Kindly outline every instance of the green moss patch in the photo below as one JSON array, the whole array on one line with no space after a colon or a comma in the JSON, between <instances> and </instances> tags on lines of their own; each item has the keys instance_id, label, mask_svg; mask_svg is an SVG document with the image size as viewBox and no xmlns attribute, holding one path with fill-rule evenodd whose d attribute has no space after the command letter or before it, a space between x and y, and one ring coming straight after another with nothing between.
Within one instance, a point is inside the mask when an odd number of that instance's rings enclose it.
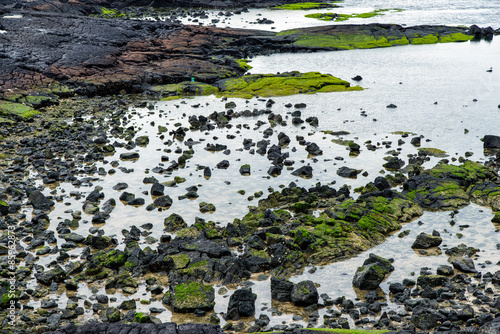
<instances>
[{"instance_id":1,"label":"green moss patch","mask_svg":"<svg viewBox=\"0 0 500 334\"><path fill-rule=\"evenodd\" d=\"M248 64L251 61L247 59L236 59L236 60L240 67L244 70L248 70L252 68L253 67Z\"/></svg>"},{"instance_id":2,"label":"green moss patch","mask_svg":"<svg viewBox=\"0 0 500 334\"><path fill-rule=\"evenodd\" d=\"M229 97L250 98L254 96L270 97L271 96L283 96L304 93L327 92L332 92L358 90L363 90L358 86L351 87L350 83L330 75L317 72L299 73L301 72L286 72L281 74L252 74L237 78L233 78L221 80L214 85L202 83L186 82L152 87L150 90L160 95L163 100L170 100L177 99L183 96L206 95L216 94L217 97ZM246 63L246 60L237 60L241 67L245 69L250 68Z\"/></svg>"},{"instance_id":3,"label":"green moss patch","mask_svg":"<svg viewBox=\"0 0 500 334\"><path fill-rule=\"evenodd\" d=\"M110 9L103 7L101 9L101 13L99 16L106 18L124 18L125 16L125 14L118 11L119 10L114 9Z\"/></svg>"},{"instance_id":4,"label":"green moss patch","mask_svg":"<svg viewBox=\"0 0 500 334\"><path fill-rule=\"evenodd\" d=\"M174 287L171 299L171 305L174 311L175 312L184 313L193 312L197 309L208 311L213 309L214 305L215 292L213 287L196 282L191 282L189 283L185 283L179 284Z\"/></svg>"},{"instance_id":5,"label":"green moss patch","mask_svg":"<svg viewBox=\"0 0 500 334\"><path fill-rule=\"evenodd\" d=\"M446 152L442 150L435 148L419 148L418 150L418 154L420 155L424 155L436 157L446 157L448 156Z\"/></svg>"},{"instance_id":6,"label":"green moss patch","mask_svg":"<svg viewBox=\"0 0 500 334\"><path fill-rule=\"evenodd\" d=\"M473 39L475 37L471 35L467 35L463 33L452 33L452 34L440 36L439 38L439 42L441 43L458 42L465 42Z\"/></svg>"},{"instance_id":7,"label":"green moss patch","mask_svg":"<svg viewBox=\"0 0 500 334\"><path fill-rule=\"evenodd\" d=\"M409 187L404 192L408 197L427 209L434 210L451 210L463 207L469 204L470 200L482 205L489 205L495 208L500 208L500 187L489 181L497 178L495 172L482 164L475 162L468 161L459 166L441 163L431 169L423 171L422 174L414 176L408 182Z\"/></svg>"},{"instance_id":8,"label":"green moss patch","mask_svg":"<svg viewBox=\"0 0 500 334\"><path fill-rule=\"evenodd\" d=\"M308 14L304 16L310 18L315 18L320 20L329 21L335 20L336 21L346 21L352 18L370 18L381 15L385 15L385 12L400 12L404 9L378 9L371 12L363 13L346 14L326 13L320 13Z\"/></svg>"},{"instance_id":9,"label":"green moss patch","mask_svg":"<svg viewBox=\"0 0 500 334\"><path fill-rule=\"evenodd\" d=\"M272 96L283 96L303 93L328 92L354 90L361 89L360 87L351 87L349 82L340 79L327 74L322 74L318 72L310 72L306 73L294 72L288 72L276 75L268 74L254 74L245 76L240 78L226 79L218 82L221 91L217 96L248 98L255 96L269 97Z\"/></svg>"},{"instance_id":10,"label":"green moss patch","mask_svg":"<svg viewBox=\"0 0 500 334\"><path fill-rule=\"evenodd\" d=\"M320 2L300 2L302 3L298 3L286 4L273 7L273 9L284 10L310 10L315 9L334 8L339 7L339 6L332 3Z\"/></svg>"},{"instance_id":11,"label":"green moss patch","mask_svg":"<svg viewBox=\"0 0 500 334\"><path fill-rule=\"evenodd\" d=\"M202 96L215 94L219 91L218 88L206 83L187 81L185 81L180 83L155 86L149 89L153 92L160 94L161 97L167 99L174 99L180 96Z\"/></svg>"},{"instance_id":12,"label":"green moss patch","mask_svg":"<svg viewBox=\"0 0 500 334\"><path fill-rule=\"evenodd\" d=\"M425 27L427 26L405 28L398 25L374 25L338 25L321 27L286 30L277 34L277 38L299 47L317 49L345 50L384 47L413 44L429 44L467 41L473 38L462 28L458 27ZM380 11L370 13L356 14L356 16L331 13L321 13L309 14L306 16L323 20L340 20L347 19L351 17L369 17L384 14Z\"/></svg>"},{"instance_id":13,"label":"green moss patch","mask_svg":"<svg viewBox=\"0 0 500 334\"><path fill-rule=\"evenodd\" d=\"M245 235L250 234L263 224L268 227L269 221L264 217L270 215L266 208L279 207L293 211L294 215L284 215L273 223L283 231L290 231L283 237L297 248L291 249L283 257L284 267L292 270L293 261L302 261L306 264L320 264L342 259L351 256L376 245L382 242L387 234L400 228L401 223L409 221L423 214L421 207L400 195L393 198L388 198L366 194L355 200L350 198L337 200L330 188L325 186L319 188L317 192L310 192L300 187L285 188L280 192L273 192L267 198L260 201L258 207L252 208L250 213L241 220L235 220L234 226L242 230L241 225L246 225ZM266 240L268 246L274 242L282 242L284 238L274 238L270 236ZM322 208L322 213L318 216L312 215L318 208ZM301 249L297 255L295 249Z\"/></svg>"},{"instance_id":14,"label":"green moss patch","mask_svg":"<svg viewBox=\"0 0 500 334\"><path fill-rule=\"evenodd\" d=\"M109 268L113 269L117 269L125 264L127 258L126 254L122 251L118 250L111 250L109 251L100 251L92 257L92 262L100 266Z\"/></svg>"},{"instance_id":15,"label":"green moss patch","mask_svg":"<svg viewBox=\"0 0 500 334\"><path fill-rule=\"evenodd\" d=\"M312 14L306 14L305 17L309 18L313 18L324 21L332 21L340 16L338 15L340 14L332 13L314 13Z\"/></svg>"},{"instance_id":16,"label":"green moss patch","mask_svg":"<svg viewBox=\"0 0 500 334\"><path fill-rule=\"evenodd\" d=\"M31 118L38 113L36 110L29 106L19 103L12 102L0 100L0 116L3 116L8 119L14 118L15 119L24 119Z\"/></svg>"}]
</instances>

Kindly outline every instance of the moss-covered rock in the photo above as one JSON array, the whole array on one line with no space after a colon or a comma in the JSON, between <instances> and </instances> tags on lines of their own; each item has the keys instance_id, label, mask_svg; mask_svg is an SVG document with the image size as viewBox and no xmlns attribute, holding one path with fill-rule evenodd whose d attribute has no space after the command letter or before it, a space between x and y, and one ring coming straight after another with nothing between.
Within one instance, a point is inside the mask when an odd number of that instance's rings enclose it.
<instances>
[{"instance_id":1,"label":"moss-covered rock","mask_svg":"<svg viewBox=\"0 0 500 334\"><path fill-rule=\"evenodd\" d=\"M349 82L340 79L327 74L322 74L318 72L310 72L306 73L294 72L287 72L275 75L269 74L252 74L238 78L226 79L217 82L221 92L216 95L219 96L249 98L256 96L260 96L264 97L290 95L302 93L329 92L352 90L360 90L360 87L351 87Z\"/></svg>"},{"instance_id":2,"label":"moss-covered rock","mask_svg":"<svg viewBox=\"0 0 500 334\"><path fill-rule=\"evenodd\" d=\"M385 13L390 11L395 12L399 12L404 11L401 9L378 9L371 12L359 13L348 14L326 13L320 13L308 14L304 17L314 18L325 21L333 21L331 20L340 21L346 21L352 18L369 18L381 15L385 15Z\"/></svg>"},{"instance_id":3,"label":"moss-covered rock","mask_svg":"<svg viewBox=\"0 0 500 334\"><path fill-rule=\"evenodd\" d=\"M185 313L193 312L197 309L208 311L212 310L215 304L215 292L213 287L196 282L191 282L189 283L182 283L174 286L171 292L171 305L174 312Z\"/></svg>"},{"instance_id":4,"label":"moss-covered rock","mask_svg":"<svg viewBox=\"0 0 500 334\"><path fill-rule=\"evenodd\" d=\"M212 85L204 83L191 81L185 81L176 84L158 85L149 89L153 92L158 93L163 97L174 96L191 96L210 95L215 94L220 90Z\"/></svg>"},{"instance_id":5,"label":"moss-covered rock","mask_svg":"<svg viewBox=\"0 0 500 334\"><path fill-rule=\"evenodd\" d=\"M123 265L124 265L127 259L127 255L122 251L113 249L114 250L105 250L97 252L92 258L92 262L100 266L113 269L117 269Z\"/></svg>"},{"instance_id":6,"label":"moss-covered rock","mask_svg":"<svg viewBox=\"0 0 500 334\"><path fill-rule=\"evenodd\" d=\"M0 100L0 115L8 119L19 120L30 118L39 113L31 107L24 104L12 102L8 101Z\"/></svg>"},{"instance_id":7,"label":"moss-covered rock","mask_svg":"<svg viewBox=\"0 0 500 334\"><path fill-rule=\"evenodd\" d=\"M274 6L273 9L284 10L307 10L318 9L331 8L340 7L330 2L299 2L297 3L293 3Z\"/></svg>"},{"instance_id":8,"label":"moss-covered rock","mask_svg":"<svg viewBox=\"0 0 500 334\"><path fill-rule=\"evenodd\" d=\"M19 290L18 289L15 285L11 287L11 281L5 280L1 280L0 283L0 310L7 308L13 303L17 302L19 298L20 294Z\"/></svg>"},{"instance_id":9,"label":"moss-covered rock","mask_svg":"<svg viewBox=\"0 0 500 334\"><path fill-rule=\"evenodd\" d=\"M404 194L425 208L433 210L451 210L463 207L469 204L470 200L483 205L489 205L495 208L499 207L500 201L500 187L495 183L490 181L499 179L493 170L477 162L467 161L459 166L441 163L432 168L410 178L404 185L405 189Z\"/></svg>"},{"instance_id":10,"label":"moss-covered rock","mask_svg":"<svg viewBox=\"0 0 500 334\"><path fill-rule=\"evenodd\" d=\"M111 277L106 283L106 289L114 289L128 287L132 288L136 288L138 287L138 283L127 273L123 274Z\"/></svg>"},{"instance_id":11,"label":"moss-covered rock","mask_svg":"<svg viewBox=\"0 0 500 334\"><path fill-rule=\"evenodd\" d=\"M366 194L355 200L345 197L346 193L344 189L338 193L327 187L319 186L308 190L299 187L285 188L281 192L273 192L267 198L260 201L258 207L254 208L241 220L235 220L234 227L244 225L250 231L254 231L266 221L265 214L269 208L278 207L294 211L294 215L283 215L278 219L268 221L268 223L285 231L289 231L281 244L290 244L287 250L266 249L267 253L271 255L271 266L278 265L286 267L296 261L303 261L307 263L320 263L329 262L351 256L382 242L387 234L400 228L400 224L422 215L422 209L416 204L396 192L386 191L386 197L381 196L381 192ZM322 208L323 212L318 216L313 216L311 208ZM294 255L297 248L301 256Z\"/></svg>"},{"instance_id":12,"label":"moss-covered rock","mask_svg":"<svg viewBox=\"0 0 500 334\"><path fill-rule=\"evenodd\" d=\"M418 155L423 155L437 157L446 157L448 156L445 151L435 148L419 148L418 151Z\"/></svg>"},{"instance_id":13,"label":"moss-covered rock","mask_svg":"<svg viewBox=\"0 0 500 334\"><path fill-rule=\"evenodd\" d=\"M493 211L500 211L500 184L486 181L474 185L468 188L468 192L472 202L481 205L486 206L490 206Z\"/></svg>"},{"instance_id":14,"label":"moss-covered rock","mask_svg":"<svg viewBox=\"0 0 500 334\"><path fill-rule=\"evenodd\" d=\"M175 213L173 213L164 220L165 231L168 232L172 232L177 231L180 229L185 228L188 226L187 225L183 218L179 215Z\"/></svg>"},{"instance_id":15,"label":"moss-covered rock","mask_svg":"<svg viewBox=\"0 0 500 334\"><path fill-rule=\"evenodd\" d=\"M429 44L468 41L474 37L467 34L466 28L439 26L420 26L405 28L398 25L371 24L369 25L342 25L286 30L277 34L277 38L281 38L297 47L317 49L328 49L339 50L360 49L384 47L413 44ZM329 19L344 20L355 16L344 14L327 13L325 14L311 14L312 17L329 20ZM358 17L368 17L382 13L361 13Z\"/></svg>"}]
</instances>

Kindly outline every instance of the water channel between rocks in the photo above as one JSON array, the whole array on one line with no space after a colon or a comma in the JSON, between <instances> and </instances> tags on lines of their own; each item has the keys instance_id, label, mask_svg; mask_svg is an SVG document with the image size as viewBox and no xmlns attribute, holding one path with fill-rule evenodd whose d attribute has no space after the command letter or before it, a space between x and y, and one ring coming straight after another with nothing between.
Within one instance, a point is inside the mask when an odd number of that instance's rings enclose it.
<instances>
[{"instance_id":1,"label":"water channel between rocks","mask_svg":"<svg viewBox=\"0 0 500 334\"><path fill-rule=\"evenodd\" d=\"M119 182L127 182L127 191L147 200L141 207L127 206L119 201L105 224L99 226L107 235L122 239L121 230L152 222L151 239L141 238L141 247L156 247L156 241L163 233L163 220L172 213L180 214L190 226L196 217L214 221L223 226L245 215L248 205L257 205L258 198L248 198L261 190L266 198L270 187L276 190L292 182L307 188L319 182L338 188L344 184L351 186L351 190L388 173L382 166L388 151L400 149L399 157L407 162L407 155L418 152L410 143L411 137L423 135L422 147L438 148L447 152L447 159L463 157L467 151L472 153L472 160L485 161L481 139L486 134L498 134L500 79L500 42L491 41L396 47L385 49L326 52L310 54L282 54L252 58L252 73L272 73L288 71L320 71L348 80L356 75L364 77L359 83L366 90L341 93L329 93L273 98L272 112L283 116L288 126L276 125L267 140L276 145L278 133L285 132L292 141L282 152L289 152L295 169L305 165L313 166L313 178L305 179L294 176L285 168L278 177L271 177L266 173L272 163L264 156L242 149L243 139L250 138L255 142L264 139L263 131L270 128L266 115L236 118L230 121L231 128L218 128L208 132L189 131L184 139L200 142L192 146L194 155L183 168L161 174L153 172L154 167L166 167L180 156L176 149L187 150L188 146L168 135L180 125L189 127L187 120L190 115L205 115L225 110L225 101L212 96L172 101L150 102L150 108L131 108L130 122L139 130L136 136L147 135L150 140L148 146L132 149L141 155L137 161L120 161L119 155L127 150L122 148L95 167L107 171L78 189L67 183L46 189L46 194L53 190L64 198L51 213L51 230L55 230L60 220L71 219L71 211L81 210L85 196L97 186L101 186L106 199L119 197L121 192L111 188ZM410 233L405 237L391 236L384 243L353 259L331 264L291 278L295 282L309 278L320 285L319 292L334 297L357 298L351 283L355 270L371 252L386 258L394 258L395 270L381 287L383 293L388 294L388 283L419 275L420 268L428 267L435 271L438 265L447 264L445 255L422 256L409 248L418 233L436 230L442 234L444 249L463 243L481 250L476 261L476 268L482 272L498 270L499 255L496 245L499 239L498 228L491 223L491 209L470 205L454 216L455 225L451 225L450 212L427 212L417 220L402 227ZM154 201L151 196L143 193L152 187L142 181L146 176L155 176L160 182L171 181L177 176L187 180L165 191L175 202L168 210L146 212L146 206ZM270 314L269 307L282 307L271 302L269 280L254 281L253 290L258 296L256 318L262 313ZM361 145L360 156L351 156L344 146L331 142L339 137L326 134L321 130L348 131L341 138L355 141ZM289 113L299 109L284 107L288 103L307 103L301 110L302 118L317 117L319 121L317 128L308 124L292 125ZM266 109L266 99L228 99L236 103L235 111ZM304 136L307 141L315 142L323 151L322 155L314 157L308 155L303 146L299 145L296 136ZM352 179L341 178L335 173L341 165L359 169L369 174ZM230 291L216 298L215 313L225 312ZM231 154L207 152L203 147L216 143L226 145ZM74 232L87 236L91 217L84 214L83 220ZM189 186L197 186L199 198L179 200ZM216 212L202 214L197 206L203 201L215 204ZM291 320L291 312L272 316L271 325ZM156 316L163 321L177 321L178 316L166 311ZM142 286L137 293L126 298L150 299L149 293ZM137 311L147 311L151 307L165 308L159 300L147 305L139 305ZM245 164L251 165L251 176L240 176L239 167ZM97 294L81 283L77 295ZM110 306L117 306L124 297L116 292ZM41 256L40 264L51 263L56 255ZM369 140L379 148L375 151L367 150L363 144ZM211 167L212 176L206 180L201 167ZM216 164L228 159L229 169L217 169ZM424 166L429 168L435 165L441 158L431 158ZM158 125L168 128L162 139L158 133ZM82 192L82 199L68 196L71 191ZM66 295L54 293L53 297L65 301ZM68 254L79 255L82 248L76 248ZM403 137L395 131L409 132L409 137ZM112 167L111 161L117 161L120 166ZM392 103L398 107L393 109L385 107ZM162 162L161 156L167 156L169 161ZM116 170L116 174L107 174L112 169ZM398 145L399 138L406 142Z\"/></svg>"}]
</instances>

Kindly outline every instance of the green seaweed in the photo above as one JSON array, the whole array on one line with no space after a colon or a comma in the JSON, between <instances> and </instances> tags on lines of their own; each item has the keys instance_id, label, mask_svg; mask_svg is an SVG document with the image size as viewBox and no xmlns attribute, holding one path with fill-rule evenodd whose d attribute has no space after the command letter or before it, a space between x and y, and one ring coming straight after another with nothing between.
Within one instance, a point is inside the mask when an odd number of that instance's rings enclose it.
<instances>
[{"instance_id":1,"label":"green seaweed","mask_svg":"<svg viewBox=\"0 0 500 334\"><path fill-rule=\"evenodd\" d=\"M210 310L215 306L214 297L214 289L211 285L206 285L196 282L191 282L189 283L182 283L175 286L172 298L172 306L175 312L191 312L197 309Z\"/></svg>"},{"instance_id":2,"label":"green seaweed","mask_svg":"<svg viewBox=\"0 0 500 334\"><path fill-rule=\"evenodd\" d=\"M187 81L174 84L160 85L150 88L150 90L163 96L163 99L176 99L182 96L205 96L215 94L219 92L218 88L212 85L204 83L199 82Z\"/></svg>"},{"instance_id":3,"label":"green seaweed","mask_svg":"<svg viewBox=\"0 0 500 334\"><path fill-rule=\"evenodd\" d=\"M23 104L0 100L0 116L20 118L26 119L31 118L39 113L33 108Z\"/></svg>"},{"instance_id":4,"label":"green seaweed","mask_svg":"<svg viewBox=\"0 0 500 334\"><path fill-rule=\"evenodd\" d=\"M411 37L410 43L415 45L424 44L435 44L439 42L439 36L438 38L437 34L431 34L424 36L418 35L420 34L415 34L415 35L412 39Z\"/></svg>"},{"instance_id":5,"label":"green seaweed","mask_svg":"<svg viewBox=\"0 0 500 334\"><path fill-rule=\"evenodd\" d=\"M418 150L418 154L421 155L426 155L436 157L447 157L446 151L441 150L436 148L419 148Z\"/></svg>"},{"instance_id":6,"label":"green seaweed","mask_svg":"<svg viewBox=\"0 0 500 334\"><path fill-rule=\"evenodd\" d=\"M395 42L390 42L383 36L376 38L372 35L362 34L345 34L334 35L318 34L299 34L297 39L294 43L294 45L305 47L326 48L330 48L343 50L376 48L381 47L391 47Z\"/></svg>"},{"instance_id":7,"label":"green seaweed","mask_svg":"<svg viewBox=\"0 0 500 334\"><path fill-rule=\"evenodd\" d=\"M249 98L256 96L268 97L273 96L282 96L303 93L328 92L354 90L359 90L363 88L359 87L350 87L350 83L327 74L323 74L316 72L301 73L297 72L287 72L279 75L265 74L256 74L248 75L243 77L224 80L218 84L221 88L221 92L217 94L218 98L222 96L229 97Z\"/></svg>"},{"instance_id":8,"label":"green seaweed","mask_svg":"<svg viewBox=\"0 0 500 334\"><path fill-rule=\"evenodd\" d=\"M309 18L313 18L324 21L331 21L337 18L338 16L338 14L334 13L314 13L312 14L306 14L305 17Z\"/></svg>"},{"instance_id":9,"label":"green seaweed","mask_svg":"<svg viewBox=\"0 0 500 334\"><path fill-rule=\"evenodd\" d=\"M247 59L236 59L236 61L243 70L248 70L252 68L253 67L248 64L251 61Z\"/></svg>"},{"instance_id":10,"label":"green seaweed","mask_svg":"<svg viewBox=\"0 0 500 334\"><path fill-rule=\"evenodd\" d=\"M330 1L329 3L323 2L305 2L286 4L276 6L272 7L273 9L286 10L308 10L315 9L332 8L339 7L339 6L332 3L330 3L335 1Z\"/></svg>"},{"instance_id":11,"label":"green seaweed","mask_svg":"<svg viewBox=\"0 0 500 334\"><path fill-rule=\"evenodd\" d=\"M120 18L125 17L125 14L118 11L114 9L110 9L103 7L101 9L101 16L107 18Z\"/></svg>"},{"instance_id":12,"label":"green seaweed","mask_svg":"<svg viewBox=\"0 0 500 334\"><path fill-rule=\"evenodd\" d=\"M331 20L340 21L346 21L352 18L369 18L381 15L385 15L385 12L393 11L394 12L400 12L404 9L378 9L371 12L361 13L346 14L328 13L322 13L306 14L305 17L318 19L325 21L333 21Z\"/></svg>"},{"instance_id":13,"label":"green seaweed","mask_svg":"<svg viewBox=\"0 0 500 334\"><path fill-rule=\"evenodd\" d=\"M460 42L465 42L473 39L475 37L474 36L461 33L454 33L447 35L439 36L439 42L441 43Z\"/></svg>"}]
</instances>

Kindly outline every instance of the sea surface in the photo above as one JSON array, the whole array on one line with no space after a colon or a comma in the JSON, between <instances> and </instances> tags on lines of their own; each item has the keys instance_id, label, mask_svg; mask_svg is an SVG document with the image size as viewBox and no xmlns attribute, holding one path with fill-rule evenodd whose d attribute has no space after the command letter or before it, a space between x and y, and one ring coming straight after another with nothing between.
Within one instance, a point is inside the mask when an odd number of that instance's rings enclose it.
<instances>
[{"instance_id":1,"label":"sea surface","mask_svg":"<svg viewBox=\"0 0 500 334\"><path fill-rule=\"evenodd\" d=\"M251 9L240 14L234 14L234 10L229 12L235 15L225 16L228 11L214 10L205 10L208 17L204 19L199 18L179 17L180 21L186 24L194 24L213 25L221 27L227 27L278 31L319 25L344 24L393 23L408 26L429 24L434 25L469 26L474 24L483 27L491 26L495 29L499 29L500 1L496 0L486 0L472 1L458 0L454 1L440 0L435 1L431 0L418 1L400 0L377 1L367 0L346 0L334 3L340 8L331 8L315 10L278 10L270 8L264 9ZM382 9L391 9L380 15L370 18L353 18L346 21L322 21L317 19L304 17L308 14L322 13L355 14L366 13ZM264 18L275 23L263 24L256 23ZM404 11L398 11L394 9L401 9Z\"/></svg>"}]
</instances>

